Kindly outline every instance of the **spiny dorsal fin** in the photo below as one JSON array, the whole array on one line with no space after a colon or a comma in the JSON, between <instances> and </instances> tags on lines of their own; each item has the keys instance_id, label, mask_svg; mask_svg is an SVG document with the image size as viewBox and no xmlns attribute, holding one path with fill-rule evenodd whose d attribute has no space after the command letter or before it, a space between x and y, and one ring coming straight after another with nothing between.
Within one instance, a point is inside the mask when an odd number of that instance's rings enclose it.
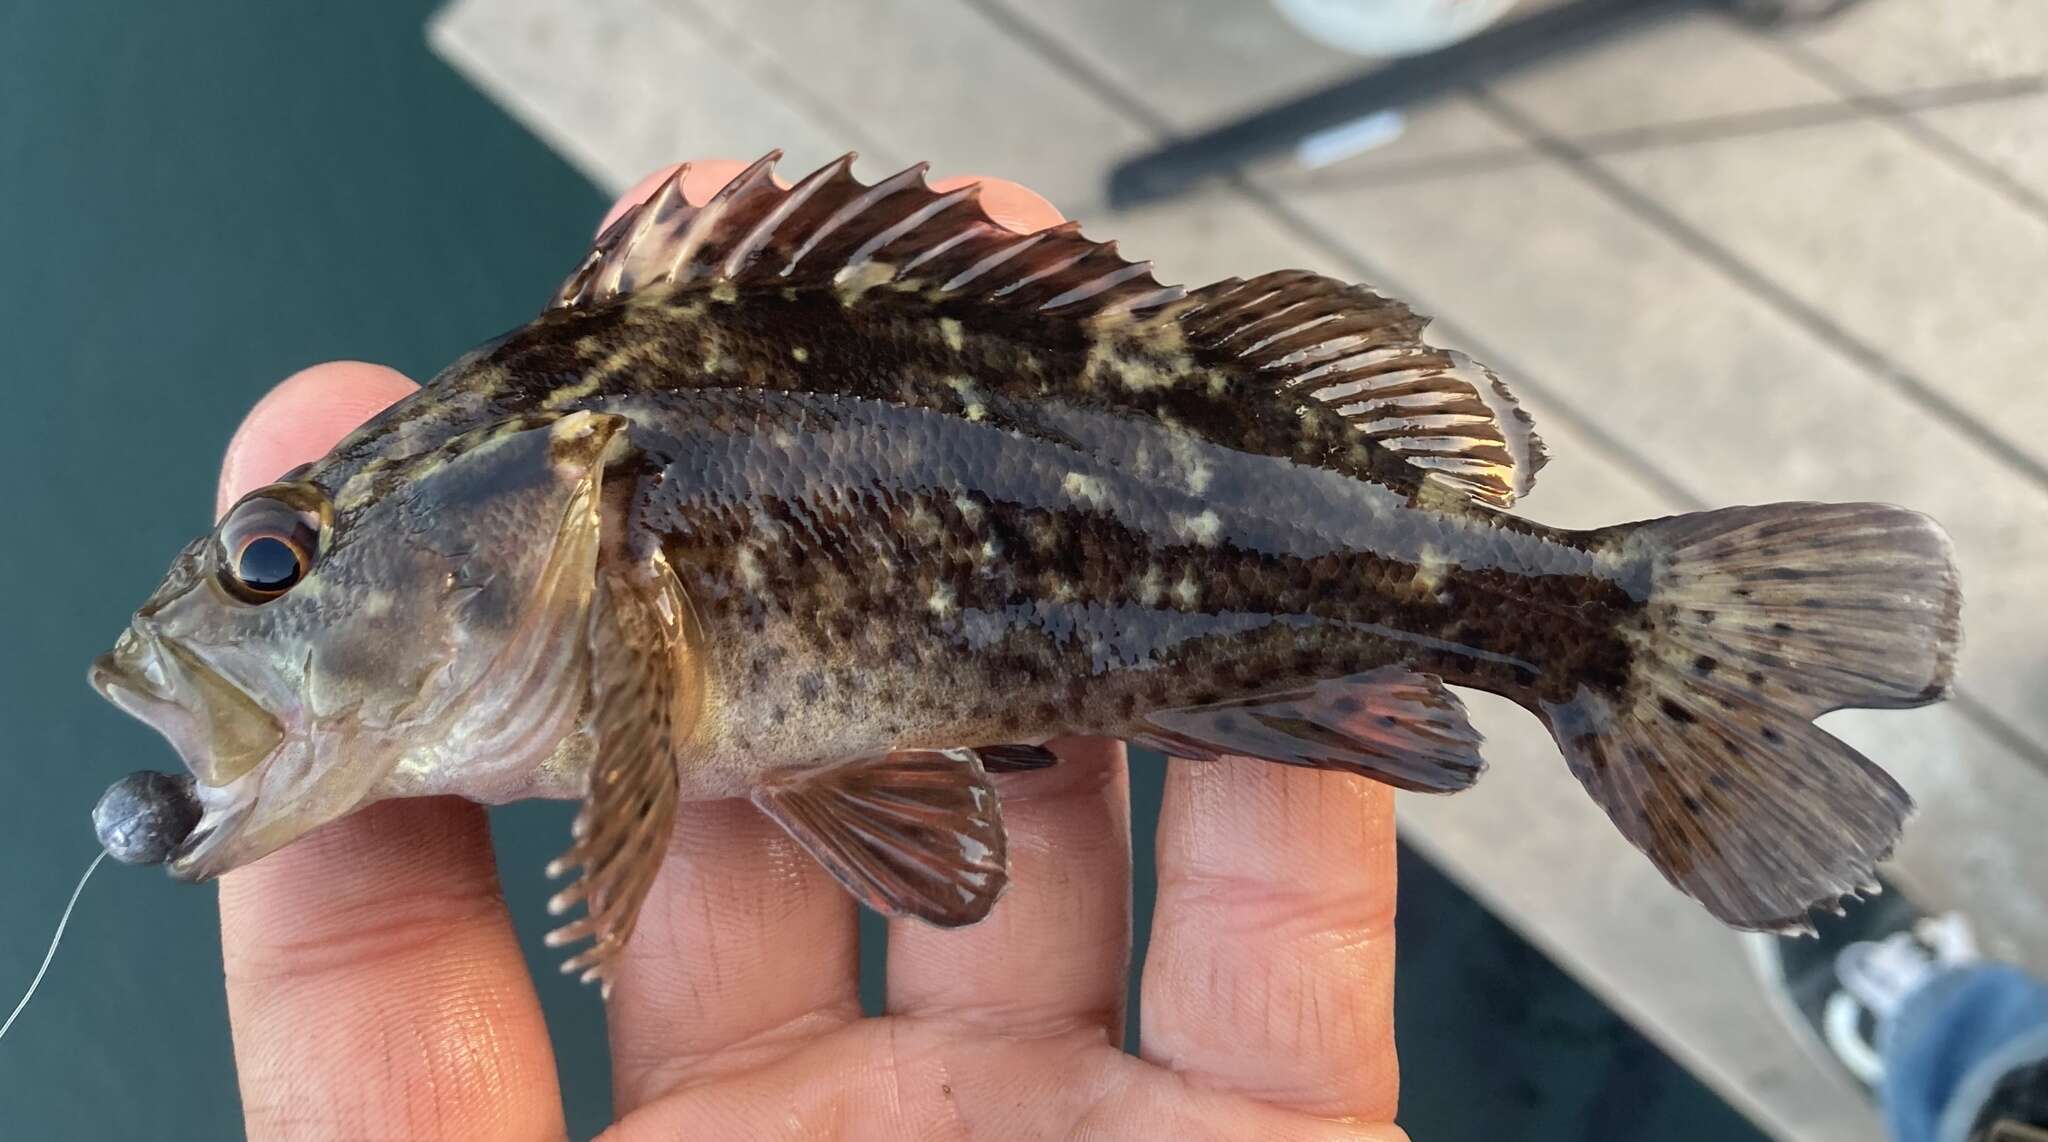
<instances>
[{"instance_id":1,"label":"spiny dorsal fin","mask_svg":"<svg viewBox=\"0 0 2048 1142\"><path fill-rule=\"evenodd\" d=\"M1177 316L1189 342L1204 351L1205 363L1252 370L1279 388L1338 411L1370 438L1399 454L1409 463L1487 503L1504 508L1526 493L1547 457L1529 417L1494 373L1462 354L1429 346L1421 337L1428 320L1401 303L1362 287L1299 270L1274 272L1246 281L1228 279L1190 293L1191 308Z\"/></svg>"},{"instance_id":2,"label":"spiny dorsal fin","mask_svg":"<svg viewBox=\"0 0 2048 1142\"><path fill-rule=\"evenodd\" d=\"M1202 366L1246 373L1306 403L1333 407L1372 439L1431 477L1495 506L1507 506L1527 490L1546 456L1525 415L1495 375L1462 355L1427 345L1420 336L1426 321L1400 303L1355 286L1298 270L1215 283L1194 292L1158 283L1148 263L1125 261L1112 243L1083 238L1074 222L1022 235L994 223L980 207L977 185L940 193L928 186L923 163L869 185L851 176L851 152L784 189L772 176L779 151L759 159L699 207L688 204L682 191L687 165L609 227L557 292L549 308L593 306L659 283L728 283L734 286L835 287L857 294L879 286L914 284L935 294L977 299L1008 309L1081 317L1136 311L1145 322L1178 323Z\"/></svg>"},{"instance_id":3,"label":"spiny dorsal fin","mask_svg":"<svg viewBox=\"0 0 2048 1142\"><path fill-rule=\"evenodd\" d=\"M688 167L679 168L647 201L629 210L600 236L586 259L558 290L549 308L589 306L659 283L704 281L789 286L832 284L858 291L899 281L927 283L941 293L1002 299L1005 305L1035 310L1086 313L1155 307L1181 298L1185 290L1158 284L1148 263L1131 263L1117 255L1114 244L1084 239L1073 222L1022 235L994 223L980 207L978 185L940 193L928 186L923 163L867 186L851 175L851 152L784 189L772 177L780 152L771 152L742 172L701 206L690 206L681 189Z\"/></svg>"}]
</instances>

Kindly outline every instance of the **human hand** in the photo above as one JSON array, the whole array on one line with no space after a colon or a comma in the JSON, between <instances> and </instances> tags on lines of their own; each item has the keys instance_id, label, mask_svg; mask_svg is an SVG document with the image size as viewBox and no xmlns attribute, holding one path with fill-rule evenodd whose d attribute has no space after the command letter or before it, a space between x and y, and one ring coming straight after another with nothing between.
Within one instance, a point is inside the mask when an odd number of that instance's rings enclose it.
<instances>
[{"instance_id":1,"label":"human hand","mask_svg":"<svg viewBox=\"0 0 2048 1142\"><path fill-rule=\"evenodd\" d=\"M1172 763L1157 847L1159 893L1144 976L1140 1058L1121 1053L1131 923L1128 778L1120 744L1080 738L1055 744L1060 766L1000 777L1013 883L986 922L950 932L903 920L890 925L886 1016L860 1017L855 902L793 840L745 801L686 802L608 1003L618 1140L686 1137L1396 1139L1392 990L1395 857L1391 789L1344 775L1249 762ZM548 1138L566 1134L555 1069L535 990L504 905L481 807L438 798L378 803L221 880L222 939L235 1050L250 1137ZM346 361L313 367L282 382L245 419L223 462L221 505L324 452L358 423L416 388L393 370ZM1027 232L1061 220L1056 210L1023 187L990 179L982 199L998 222ZM685 189L699 203L743 165L698 162ZM612 214L654 190L664 171L629 192Z\"/></svg>"}]
</instances>

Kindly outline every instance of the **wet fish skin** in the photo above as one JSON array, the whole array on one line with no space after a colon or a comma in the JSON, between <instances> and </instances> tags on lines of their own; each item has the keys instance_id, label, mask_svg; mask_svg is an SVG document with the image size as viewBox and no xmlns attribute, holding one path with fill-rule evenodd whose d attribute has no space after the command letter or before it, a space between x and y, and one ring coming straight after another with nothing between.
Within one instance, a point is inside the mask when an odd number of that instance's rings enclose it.
<instances>
[{"instance_id":1,"label":"wet fish skin","mask_svg":"<svg viewBox=\"0 0 2048 1142\"><path fill-rule=\"evenodd\" d=\"M514 417L451 433L406 460L407 480L389 494L341 505L313 466L286 482L253 491L225 515L213 534L188 544L111 652L95 662L90 678L96 689L167 736L195 777L202 820L170 863L172 876L198 881L252 862L324 823L382 797L458 793L491 803L536 795L577 796L585 784L590 749L573 734L585 700L577 687L587 670L584 637L597 518L595 496L606 436L590 431L590 419ZM230 590L231 543L244 516L266 517L299 514L316 539L316 561L301 581L275 598L255 604Z\"/></svg>"},{"instance_id":2,"label":"wet fish skin","mask_svg":"<svg viewBox=\"0 0 2048 1142\"><path fill-rule=\"evenodd\" d=\"M697 612L712 659L713 715L683 780L705 795L744 793L762 765L809 765L894 747L1033 740L1072 732L1143 736L1145 713L1399 665L1527 699L1565 697L1571 677L1627 667L1618 616L1639 608L1619 569L1560 533L1451 497L1420 505L1413 471L1396 471L1394 488L1302 467L1300 420L1286 394L1243 386L1222 396L1248 415L1214 421L1204 434L1164 426L1176 388L1208 385L1192 367L1144 402L1100 398L1083 374L1117 330L1048 323L1031 330L947 329L916 295L880 296L849 307L830 294L721 304L657 293L617 311L539 325L502 346L452 389L507 388L511 403L618 412L655 479L630 525L658 535ZM546 378L604 376L605 360L622 358L634 369L566 402ZM1319 520L1287 520L1313 504Z\"/></svg>"},{"instance_id":3,"label":"wet fish skin","mask_svg":"<svg viewBox=\"0 0 2048 1142\"><path fill-rule=\"evenodd\" d=\"M1378 294L1296 271L1178 291L1066 226L1020 238L986 222L969 191L930 192L917 168L866 187L840 161L783 191L759 163L701 209L681 202L679 176L609 229L538 320L469 354L285 483L255 494L182 556L96 683L170 735L204 779L215 741L258 741L243 723L274 725L283 742L253 767L196 788L207 815L173 870L211 876L372 799L433 793L584 797L556 910L586 909L555 942L593 941L565 966L603 980L627 940L678 799L749 795L869 905L949 925L985 916L1005 882L1003 831L990 771L1044 763L1034 744L1065 733L1106 733L1194 758L1235 754L1350 771L1411 789L1453 792L1479 777L1478 739L1445 682L1503 693L1542 717L1592 796L1674 884L1738 927L1784 928L1871 879L1911 804L1884 773L1809 723L1827 708L1919 705L1947 692L1959 633L1959 594L1945 536L1924 516L1879 505L1771 504L1568 532L1505 513L1544 460L1527 418L1489 371L1421 340L1424 319ZM234 580L233 544L283 503L319 525L301 581L255 604Z\"/></svg>"}]
</instances>

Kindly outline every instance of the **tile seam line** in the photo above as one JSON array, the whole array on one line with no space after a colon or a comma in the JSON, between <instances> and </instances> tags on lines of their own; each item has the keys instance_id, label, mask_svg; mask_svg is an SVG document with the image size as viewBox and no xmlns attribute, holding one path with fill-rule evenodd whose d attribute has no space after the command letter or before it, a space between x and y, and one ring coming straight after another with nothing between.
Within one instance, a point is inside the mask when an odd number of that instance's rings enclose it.
<instances>
[{"instance_id":1,"label":"tile seam line","mask_svg":"<svg viewBox=\"0 0 2048 1142\"><path fill-rule=\"evenodd\" d=\"M1048 64L1068 75L1114 110L1166 141L1176 137L1176 131L1164 118L1096 73L1095 69L1034 26L990 0L965 0L965 5L1026 46ZM1522 380L1522 387L1543 399L1548 411L1577 430L1646 484L1684 504L1704 507L1704 498L1670 476L1545 386ZM1237 171L1223 180L1238 196L1266 213L1275 224L1333 255L1363 281L1397 282L1344 242L1287 207ZM1465 89L1478 105L1568 170L1589 172L1591 159L1511 113L1502 116L1498 100L1481 87ZM2034 744L2023 731L1971 696L1958 692L1955 701L1965 718L2047 773L2048 748ZM1513 369L1512 359L1490 351L1482 339L1460 336L1484 356L1526 379L1534 374ZM1462 332L1454 322L1439 322L1439 327ZM1841 349L1833 338L1821 338L1824 343ZM1614 195L1595 180L1596 189ZM2042 483L2048 483L2048 471L2041 471ZM815 94L805 90L806 99L815 101ZM669 0L687 6L690 0ZM1865 356L1850 355L1861 363Z\"/></svg>"},{"instance_id":2,"label":"tile seam line","mask_svg":"<svg viewBox=\"0 0 2048 1142\"><path fill-rule=\"evenodd\" d=\"M1501 124L1556 158L1562 167L1627 212L1701 260L1742 289L1779 311L1817 340L1861 366L1876 379L1907 398L1924 413L1962 433L1971 442L2042 490L2048 490L2048 464L2032 457L1946 397L1914 371L1891 363L1881 352L1659 202L1613 173L1594 155L1548 130L1482 87L1472 93L1477 105Z\"/></svg>"},{"instance_id":3,"label":"tile seam line","mask_svg":"<svg viewBox=\"0 0 2048 1142\"><path fill-rule=\"evenodd\" d=\"M2048 224L2048 196L2043 196L1919 117L1922 112L1953 105L1918 106L1904 98L1913 92L1887 92L1878 89L1797 42L1782 36L1758 36L1756 40L1809 77L1839 94L1846 102L1867 104L1878 112L1871 117L1881 121L1961 175L1998 194L2037 221ZM2013 83L2048 78L2037 73L1975 81L1990 84L2001 78Z\"/></svg>"},{"instance_id":4,"label":"tile seam line","mask_svg":"<svg viewBox=\"0 0 2048 1142\"><path fill-rule=\"evenodd\" d=\"M1473 92L1476 103L1505 126L1520 133L1600 193L1805 329L1808 334L1914 401L1923 412L1963 432L1988 454L2014 467L2037 484L2048 488L2048 470L2001 438L1984 431L1972 418L1935 394L1913 374L1888 364L1879 354L1650 198L1600 166L1595 157L1584 153L1529 120L1483 89ZM1973 693L1957 689L1952 699L1963 718L2014 752L2044 774L2048 774L2048 748Z\"/></svg>"},{"instance_id":5,"label":"tile seam line","mask_svg":"<svg viewBox=\"0 0 2048 1142\"><path fill-rule=\"evenodd\" d=\"M1010 35L1136 125L1153 132L1159 142L1182 137L1167 119L1121 88L1039 28L995 0L963 0L998 29ZM1541 399L1550 414L1584 435L1644 483L1683 503L1703 505L1704 501L1577 409L1576 405L1530 377L1532 372L1516 369L1510 356L1493 351L1485 339L1469 336L1455 321L1434 321L1437 330L1450 332L1496 366L1513 372L1521 389ZM1218 180L1245 203L1264 212L1279 228L1334 257L1357 281L1383 284L1390 292L1414 296L1400 286L1398 277L1384 271L1352 246L1283 203L1240 170ZM1532 148L1533 161L1556 161Z\"/></svg>"},{"instance_id":6,"label":"tile seam line","mask_svg":"<svg viewBox=\"0 0 2048 1142\"><path fill-rule=\"evenodd\" d=\"M2033 482L2048 491L2048 466L2018 450L1943 397L1915 374L1887 363L1882 355L1654 201L1620 181L1575 144L1552 134L1481 85L1463 87L1480 109L1598 191L1793 320L1815 338L1901 392L1925 412L1952 427ZM1179 136L1170 123L1035 26L993 0L964 0L967 6L980 12L1114 108L1169 142ZM1398 283L1346 242L1261 191L1241 171L1224 179L1290 231L1335 255L1364 281ZM1593 423L1570 402L1525 379L1523 385L1582 426ZM1616 454L1641 475L1660 471L1646 457L1615 442ZM1661 475L1653 481L1667 490L1684 488L1681 483ZM1701 498L1687 491L1683 498L1697 504Z\"/></svg>"},{"instance_id":7,"label":"tile seam line","mask_svg":"<svg viewBox=\"0 0 2048 1142\"><path fill-rule=\"evenodd\" d=\"M1164 142L1178 136L1171 124L1037 27L993 0L964 0L970 7L1135 123L1156 133ZM1575 402L1560 400L1545 386L1519 379L1518 385L1543 398L1549 412L1564 420L1641 481L1684 504L1703 508L1707 501L1579 411ZM1592 159L1503 108L1498 98L1479 86L1465 88L1478 106L1569 171L1574 171L1632 214L1631 199L1661 209L1597 167ZM1362 280L1392 281L1349 245L1278 201L1239 171L1224 180L1239 194L1288 231L1331 254ZM1958 690L1952 698L1962 718L2047 775L2048 748L1973 694ZM1895 374L1876 354L1843 331L1825 335L1832 325L1821 318L1808 334L1882 378ZM1743 281L1747 266L1724 252L1720 259L1710 258L1672 229L1691 230L1672 216L1666 226L1645 218L1693 255L1726 274L1734 266L1736 285L1757 292ZM2048 486L2048 471L1995 438L1988 439L1968 417L1961 417L1965 435L1996 447L1987 447ZM1806 327L1801 315L1814 312L1752 271L1745 275L1793 303L1781 306L1768 292L1760 296ZM1512 371L1512 360L1487 350L1484 340L1460 337L1486 358ZM1514 376L1534 376L1514 369Z\"/></svg>"},{"instance_id":8,"label":"tile seam line","mask_svg":"<svg viewBox=\"0 0 2048 1142\"><path fill-rule=\"evenodd\" d=\"M1433 331L1466 347L1504 376L1512 377L1514 388L1539 399L1546 418L1560 421L1587 439L1641 483L1692 509L1709 507L1706 500L1599 423L1581 412L1576 402L1561 397L1551 387L1535 379L1537 372L1519 367L1515 357L1452 320L1421 313ZM1331 255L1355 280L1404 298L1419 298L1426 295L1403 286L1399 278L1378 267L1337 236L1281 201L1277 196L1239 172L1222 181L1247 202L1265 211L1280 228Z\"/></svg>"},{"instance_id":9,"label":"tile seam line","mask_svg":"<svg viewBox=\"0 0 2048 1142\"><path fill-rule=\"evenodd\" d=\"M855 122L842 115L824 99L778 65L761 46L693 0L660 0L662 6L685 20L697 23L699 36L708 47L730 53L732 65L761 83L766 89L790 99L797 110L833 135L843 137L862 154L895 162L881 141ZM733 156L748 162L759 155Z\"/></svg>"},{"instance_id":10,"label":"tile seam line","mask_svg":"<svg viewBox=\"0 0 2048 1142\"><path fill-rule=\"evenodd\" d=\"M1908 117L1918 112L2024 98L2048 93L2048 77L2030 76L2009 80L1951 85L1912 91L1913 103L1887 102L1859 97L1804 103L1749 112L1689 118L1639 126L1602 129L1568 136L1586 154L1606 157L1726 141L1868 119ZM1494 173L1543 161L1548 157L1525 142L1476 148L1341 177L1308 171L1301 184L1319 189L1380 188Z\"/></svg>"},{"instance_id":11,"label":"tile seam line","mask_svg":"<svg viewBox=\"0 0 2048 1142\"><path fill-rule=\"evenodd\" d=\"M1834 101L1810 101L1750 111L1680 118L1641 126L1612 128L1561 137L1588 155L1628 154L1665 147L1694 145L1863 120L1908 120L1917 112L2022 99L2048 92L2048 76L2025 76L2001 80L1963 83L1917 89L1895 97L1842 93Z\"/></svg>"},{"instance_id":12,"label":"tile seam line","mask_svg":"<svg viewBox=\"0 0 2048 1142\"><path fill-rule=\"evenodd\" d=\"M1466 334L1455 322L1438 321L1435 328L1452 330L1455 339L1472 348L1474 355L1495 365L1504 376L1513 377L1517 389L1545 397L1545 416L1565 422L1642 483L1659 490L1687 510L1706 510L1714 505L1685 484L1667 474L1604 427L1582 416L1570 402L1551 402L1546 387L1528 382L1529 373L1516 368L1513 357L1492 349L1483 339ZM2034 740L2027 731L1975 696L1974 692L1957 689L1950 698L1961 717L2043 773L2048 775L2048 746ZM1267 210L1287 229L1312 244L1326 247L1343 264L1363 279L1372 277L1373 267L1351 251L1349 247L1311 221L1299 216L1255 185L1239 183L1241 192ZM1232 175L1233 184L1243 176Z\"/></svg>"},{"instance_id":13,"label":"tile seam line","mask_svg":"<svg viewBox=\"0 0 2048 1142\"><path fill-rule=\"evenodd\" d=\"M1808 334L1852 360L1936 419L1958 429L1967 438L2041 488L2048 491L2048 467L1984 426L1916 375L1889 363L1879 352L1655 202L1612 175L1576 143L1554 135L1480 84L1467 84L1463 89L1483 111L1610 199L1799 324ZM1180 136L1171 123L1034 24L995 0L964 0L967 5L1128 118L1170 142ZM1367 280L1396 281L1373 272L1370 263L1349 245L1317 227L1303 233L1302 219L1267 198L1257 203L1295 232L1340 255ZM1545 395L1584 423L1590 421L1552 393ZM1242 190L1248 185L1241 172L1229 180ZM1897 120L1906 114L1897 110L1873 118ZM1637 470L1653 467L1629 451Z\"/></svg>"},{"instance_id":14,"label":"tile seam line","mask_svg":"<svg viewBox=\"0 0 2048 1142\"><path fill-rule=\"evenodd\" d=\"M1600 169L1591 156L1510 108L1482 85L1466 85L1462 89L1483 111L1568 171L1576 172L1593 187L1794 320L1816 338L1916 400L1916 404L1955 428L2047 490L2048 468L1991 433L1913 375L1889 365L1883 357L1655 203ZM966 4L1139 125L1158 133L1164 142L1180 137L1169 122L1050 36L994 0L965 0ZM1384 273L1352 246L1268 195L1256 192L1253 184L1241 171L1225 179L1287 229L1334 254L1362 280L1389 284L1398 291L1398 278ZM1524 386L1582 426L1594 423L1570 402L1522 377ZM1603 433L1629 468L1643 474L1660 471L1648 459ZM1667 490L1683 486L1661 474L1651 482ZM1688 491L1686 500L1699 503L1699 497Z\"/></svg>"},{"instance_id":15,"label":"tile seam line","mask_svg":"<svg viewBox=\"0 0 2048 1142\"><path fill-rule=\"evenodd\" d=\"M1165 119L1097 74L1093 67L1022 18L989 0L964 0L966 4L1003 32L1009 34L1123 116L1165 140L1179 135ZM1575 407L1575 403L1561 399L1544 385L1522 381L1522 387L1548 404L1548 410L1607 452L1639 480L1689 506L1704 506L1704 499L1599 426ZM1397 281L1383 272L1348 244L1274 199L1238 171L1224 179L1238 196L1266 214L1275 223L1333 255L1364 280ZM1503 107L1494 95L1479 86L1466 86L1466 92L1481 108L1567 169L1587 177L1597 170L1587 155ZM2048 773L2048 747L2037 746L2023 731L1981 702L1958 692L1955 703L1966 719L2044 771ZM1852 348L1863 352L1846 352L1854 360L1871 363L1882 378L1893 374L1872 351L1840 331L1829 339L1816 329L1807 331L1840 352ZM1605 178L1588 178L1594 186L1636 214L1628 202L1635 192L1600 171ZM1459 338L1492 360L1513 369L1510 359L1490 351L1480 338ZM2048 486L2048 469L2040 469L2024 456L2015 453L2008 459L2033 472L2037 482ZM1811 312L1786 295L1791 304L1779 307L1806 326L1799 314ZM1731 255L1722 253L1721 259L1705 258L1726 273L1725 261L1745 270ZM1660 225L1683 248L1701 257L1702 250ZM1777 288L1753 272L1748 275L1775 292ZM1441 320L1438 326L1459 332L1457 324ZM1977 431L1965 433L1987 444L1992 444ZM1668 221L1680 229L1691 229L1673 217ZM689 0L669 0L680 6L692 6ZM804 91L808 101L815 102L815 92ZM1974 430L1974 423L1962 418L1965 427ZM1532 377L1529 372L1516 371L1520 377Z\"/></svg>"}]
</instances>

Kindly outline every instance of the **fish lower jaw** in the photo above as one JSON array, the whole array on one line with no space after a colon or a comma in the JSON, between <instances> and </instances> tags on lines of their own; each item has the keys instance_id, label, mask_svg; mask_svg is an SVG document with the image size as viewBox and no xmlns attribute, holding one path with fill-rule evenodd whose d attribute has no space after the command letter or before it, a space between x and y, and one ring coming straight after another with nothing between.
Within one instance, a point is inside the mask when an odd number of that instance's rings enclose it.
<instances>
[{"instance_id":1,"label":"fish lower jaw","mask_svg":"<svg viewBox=\"0 0 2048 1142\"><path fill-rule=\"evenodd\" d=\"M201 818L166 867L173 879L186 882L198 882L210 879L231 868L232 855L224 851L239 834L242 825L255 807L263 765L259 764L251 773L224 786L211 786L195 781L192 793L201 806Z\"/></svg>"}]
</instances>

